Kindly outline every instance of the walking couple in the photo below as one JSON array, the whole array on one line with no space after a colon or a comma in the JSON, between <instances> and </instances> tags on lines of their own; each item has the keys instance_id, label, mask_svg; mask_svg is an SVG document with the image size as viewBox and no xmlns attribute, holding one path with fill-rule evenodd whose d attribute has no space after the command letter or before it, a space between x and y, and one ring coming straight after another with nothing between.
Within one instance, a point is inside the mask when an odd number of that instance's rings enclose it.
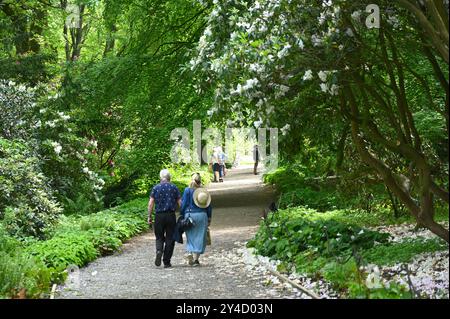
<instances>
[{"instance_id":1,"label":"walking couple","mask_svg":"<svg viewBox=\"0 0 450 319\"><path fill-rule=\"evenodd\" d=\"M212 211L211 204L211 197L207 190L203 188L200 174L194 173L189 187L185 189L182 198L179 190L171 181L171 176L168 170L163 170L159 173L161 182L153 188L150 197L148 208L149 215L148 220L149 225L153 225L152 211L155 206L154 232L156 237L156 254L155 265L160 267L162 259L165 268L172 268L171 259L173 254L177 232L176 210L179 206L182 219L189 218L193 221L193 226L185 231L187 240L186 247L188 263L193 266L200 265L199 258L205 251L207 240L207 236L208 228L211 222Z\"/></svg>"}]
</instances>

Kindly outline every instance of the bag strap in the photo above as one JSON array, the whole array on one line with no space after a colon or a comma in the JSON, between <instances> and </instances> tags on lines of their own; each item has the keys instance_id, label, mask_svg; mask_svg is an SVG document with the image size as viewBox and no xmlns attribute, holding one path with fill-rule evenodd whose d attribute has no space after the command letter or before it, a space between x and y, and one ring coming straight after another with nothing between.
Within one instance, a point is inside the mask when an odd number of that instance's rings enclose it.
<instances>
[{"instance_id":1,"label":"bag strap","mask_svg":"<svg viewBox=\"0 0 450 319\"><path fill-rule=\"evenodd\" d=\"M190 215L191 210L192 212L192 207L193 193L191 188L189 188L189 193L190 191L189 197L190 199L188 209L189 217Z\"/></svg>"}]
</instances>

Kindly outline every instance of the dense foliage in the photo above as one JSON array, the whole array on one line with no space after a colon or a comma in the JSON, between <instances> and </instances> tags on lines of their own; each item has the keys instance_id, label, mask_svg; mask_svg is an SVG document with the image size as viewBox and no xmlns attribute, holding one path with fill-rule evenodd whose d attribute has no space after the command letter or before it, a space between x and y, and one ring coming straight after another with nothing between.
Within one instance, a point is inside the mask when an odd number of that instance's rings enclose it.
<instances>
[{"instance_id":1,"label":"dense foliage","mask_svg":"<svg viewBox=\"0 0 450 319\"><path fill-rule=\"evenodd\" d=\"M315 257L329 257L335 255L350 255L356 250L372 248L375 243L386 243L389 235L385 234L381 234L371 231L365 230L357 226L345 224L334 220L309 220L306 216L317 213L313 211L291 210L287 210L276 214L272 214L260 231L255 239L256 247L263 255L276 257L278 259L285 259L294 258L301 253L308 251L315 254Z\"/></svg>"},{"instance_id":2,"label":"dense foliage","mask_svg":"<svg viewBox=\"0 0 450 319\"><path fill-rule=\"evenodd\" d=\"M22 298L43 297L49 293L52 283L61 283L67 276L66 269L70 266L82 267L99 256L111 254L119 249L123 242L149 228L146 222L146 199L140 199L115 208L86 216L74 216L61 218L55 230L55 234L50 240L42 241L30 239L21 242L10 236L0 223L0 297L13 297Z\"/></svg>"},{"instance_id":3,"label":"dense foliage","mask_svg":"<svg viewBox=\"0 0 450 319\"><path fill-rule=\"evenodd\" d=\"M27 147L26 144L22 144L18 142L12 142L0 138L0 217L4 222L6 229L12 234L19 236L33 236L42 238L51 230L51 226L55 224L58 214L61 210L58 204L52 196L52 190L46 177L41 173L38 160Z\"/></svg>"}]
</instances>

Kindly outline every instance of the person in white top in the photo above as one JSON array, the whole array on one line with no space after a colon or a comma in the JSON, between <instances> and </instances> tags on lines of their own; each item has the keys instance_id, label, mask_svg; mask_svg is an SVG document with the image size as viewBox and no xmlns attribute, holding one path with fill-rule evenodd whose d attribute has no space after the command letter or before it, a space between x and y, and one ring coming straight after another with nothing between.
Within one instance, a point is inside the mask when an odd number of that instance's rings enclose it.
<instances>
[{"instance_id":1,"label":"person in white top","mask_svg":"<svg viewBox=\"0 0 450 319\"><path fill-rule=\"evenodd\" d=\"M216 183L219 182L220 176L220 168L219 155L218 148L216 147L213 152L210 159L210 165L212 168L214 175L214 181L212 181Z\"/></svg>"}]
</instances>

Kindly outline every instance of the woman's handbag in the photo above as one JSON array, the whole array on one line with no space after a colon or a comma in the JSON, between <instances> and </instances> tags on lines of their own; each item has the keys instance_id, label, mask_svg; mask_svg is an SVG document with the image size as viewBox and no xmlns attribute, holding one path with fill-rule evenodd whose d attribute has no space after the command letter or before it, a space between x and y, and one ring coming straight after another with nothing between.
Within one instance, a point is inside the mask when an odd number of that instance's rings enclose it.
<instances>
[{"instance_id":1,"label":"woman's handbag","mask_svg":"<svg viewBox=\"0 0 450 319\"><path fill-rule=\"evenodd\" d=\"M183 230L184 231L188 230L193 227L195 226L195 222L193 220L190 216L191 209L192 203L192 193L190 196L190 202L189 207L188 216L181 221L181 226Z\"/></svg>"},{"instance_id":2,"label":"woman's handbag","mask_svg":"<svg viewBox=\"0 0 450 319\"><path fill-rule=\"evenodd\" d=\"M207 230L207 236L206 245L210 246L211 244L211 233L209 227Z\"/></svg>"},{"instance_id":3,"label":"woman's handbag","mask_svg":"<svg viewBox=\"0 0 450 319\"><path fill-rule=\"evenodd\" d=\"M181 226L184 231L189 230L191 228L195 226L195 221L194 223L193 219L189 216L185 218L181 221Z\"/></svg>"}]
</instances>

